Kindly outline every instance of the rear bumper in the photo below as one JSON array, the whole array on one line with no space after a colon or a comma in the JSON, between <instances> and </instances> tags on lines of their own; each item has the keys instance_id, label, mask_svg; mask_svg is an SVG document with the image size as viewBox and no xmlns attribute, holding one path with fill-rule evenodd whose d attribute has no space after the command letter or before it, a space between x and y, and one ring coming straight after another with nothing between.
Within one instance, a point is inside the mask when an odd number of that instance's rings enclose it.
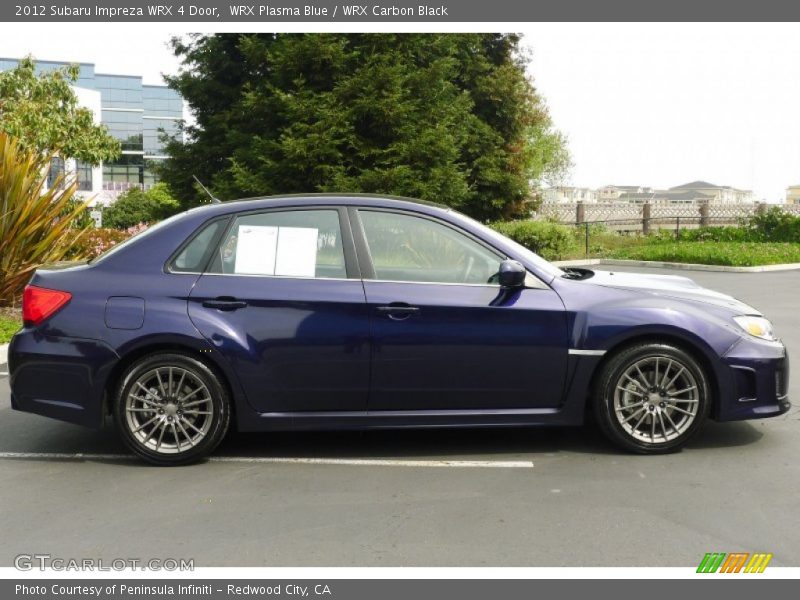
<instances>
[{"instance_id":1,"label":"rear bumper","mask_svg":"<svg viewBox=\"0 0 800 600\"><path fill-rule=\"evenodd\" d=\"M730 390L719 404L716 416L717 420L723 421L766 418L786 413L792 407L788 397L789 371L789 359L785 348L782 343L762 341L754 338L741 340L732 346L723 357L723 363L726 370Z\"/></svg>"},{"instance_id":2,"label":"rear bumper","mask_svg":"<svg viewBox=\"0 0 800 600\"><path fill-rule=\"evenodd\" d=\"M33 330L24 329L13 337L9 349L9 367L12 408L94 428L101 427L104 419L104 396L105 384L118 356L109 346L99 340L45 336Z\"/></svg>"}]
</instances>

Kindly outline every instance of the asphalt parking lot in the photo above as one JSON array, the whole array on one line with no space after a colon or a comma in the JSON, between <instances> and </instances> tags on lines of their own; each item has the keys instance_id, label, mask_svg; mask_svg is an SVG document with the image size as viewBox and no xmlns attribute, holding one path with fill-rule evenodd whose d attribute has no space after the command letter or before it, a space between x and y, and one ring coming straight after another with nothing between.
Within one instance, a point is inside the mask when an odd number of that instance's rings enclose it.
<instances>
[{"instance_id":1,"label":"asphalt parking lot","mask_svg":"<svg viewBox=\"0 0 800 600\"><path fill-rule=\"evenodd\" d=\"M158 469L127 458L112 428L98 432L10 410L7 377L0 375L0 564L11 567L15 554L45 553L64 558L194 558L196 566L696 566L706 552L773 552L772 566L800 566L800 409L771 420L731 423L709 422L684 452L657 458L618 453L595 428L274 434L231 434L216 455L243 460L214 461L183 468ZM680 271L700 283L731 294L761 309L773 322L794 357L800 356L800 271L745 274ZM800 367L794 359L790 398L800 399Z\"/></svg>"}]
</instances>

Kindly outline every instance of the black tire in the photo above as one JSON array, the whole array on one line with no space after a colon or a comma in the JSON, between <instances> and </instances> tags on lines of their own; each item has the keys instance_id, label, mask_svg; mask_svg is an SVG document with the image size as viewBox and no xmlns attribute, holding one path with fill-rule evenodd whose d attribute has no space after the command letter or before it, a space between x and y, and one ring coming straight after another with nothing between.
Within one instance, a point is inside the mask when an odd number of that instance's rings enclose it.
<instances>
[{"instance_id":1,"label":"black tire","mask_svg":"<svg viewBox=\"0 0 800 600\"><path fill-rule=\"evenodd\" d=\"M230 423L230 401L226 387L212 369L202 362L188 355L175 352L162 352L143 357L131 365L122 375L113 402L113 414L122 439L129 449L150 463L162 466L176 466L194 463L209 455L224 438ZM149 380L154 382L149 388L141 383Z\"/></svg>"},{"instance_id":2,"label":"black tire","mask_svg":"<svg viewBox=\"0 0 800 600\"><path fill-rule=\"evenodd\" d=\"M678 451L697 433L710 410L711 402L708 378L702 366L691 354L676 346L662 343L645 343L622 349L607 360L598 376L593 394L592 405L595 418L606 437L616 445L626 450L642 454L663 454ZM677 376L671 386L666 385L673 376Z\"/></svg>"}]
</instances>

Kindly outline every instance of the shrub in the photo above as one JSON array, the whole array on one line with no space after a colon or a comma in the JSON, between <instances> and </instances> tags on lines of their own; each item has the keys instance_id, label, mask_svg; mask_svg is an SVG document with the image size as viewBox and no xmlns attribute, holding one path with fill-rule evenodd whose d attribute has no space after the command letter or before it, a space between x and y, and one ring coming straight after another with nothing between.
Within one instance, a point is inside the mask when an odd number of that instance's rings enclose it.
<instances>
[{"instance_id":1,"label":"shrub","mask_svg":"<svg viewBox=\"0 0 800 600\"><path fill-rule=\"evenodd\" d=\"M69 252L65 257L66 259L81 258L94 258L119 243L125 240L146 228L145 224L140 224L124 230L108 228L103 228L91 229L78 238L73 244Z\"/></svg>"},{"instance_id":2,"label":"shrub","mask_svg":"<svg viewBox=\"0 0 800 600\"><path fill-rule=\"evenodd\" d=\"M681 241L698 241L721 242L739 242L754 241L747 227L731 226L717 226L713 227L702 227L695 229L681 229L678 239ZM668 237L674 238L670 231Z\"/></svg>"},{"instance_id":3,"label":"shrub","mask_svg":"<svg viewBox=\"0 0 800 600\"><path fill-rule=\"evenodd\" d=\"M794 242L800 242L800 217L786 213L778 207L773 207L764 213L754 215L748 219L745 226L751 237L751 241Z\"/></svg>"},{"instance_id":4,"label":"shrub","mask_svg":"<svg viewBox=\"0 0 800 600\"><path fill-rule=\"evenodd\" d=\"M550 260L559 259L577 248L575 237L571 228L561 224L545 221L523 220L525 221L511 221L497 222L490 225L492 228L543 257Z\"/></svg>"},{"instance_id":5,"label":"shrub","mask_svg":"<svg viewBox=\"0 0 800 600\"><path fill-rule=\"evenodd\" d=\"M83 199L75 196L61 212L60 216L67 216L71 214L77 213L70 223L70 228L83 230L94 226L94 221L91 216L91 209Z\"/></svg>"},{"instance_id":6,"label":"shrub","mask_svg":"<svg viewBox=\"0 0 800 600\"><path fill-rule=\"evenodd\" d=\"M34 271L43 264L61 260L70 250L70 244L81 237L85 230L71 230L71 225L85 209L86 203L71 204L76 187L75 182L59 177L54 185L48 189L46 179L43 174L51 156L22 150L17 140L4 132L0 132L0 305L14 303Z\"/></svg>"},{"instance_id":7,"label":"shrub","mask_svg":"<svg viewBox=\"0 0 800 600\"><path fill-rule=\"evenodd\" d=\"M800 242L800 217L786 213L778 207L773 207L768 211L742 220L739 226L702 227L697 229L685 229L680 232L679 239L685 241L734 242Z\"/></svg>"},{"instance_id":8,"label":"shrub","mask_svg":"<svg viewBox=\"0 0 800 600\"><path fill-rule=\"evenodd\" d=\"M110 228L123 229L135 226L141 223L152 223L166 218L180 211L180 206L177 200L171 196L165 184L159 183L147 191L143 191L137 188L132 189L120 195L114 203L103 211L103 225Z\"/></svg>"}]
</instances>

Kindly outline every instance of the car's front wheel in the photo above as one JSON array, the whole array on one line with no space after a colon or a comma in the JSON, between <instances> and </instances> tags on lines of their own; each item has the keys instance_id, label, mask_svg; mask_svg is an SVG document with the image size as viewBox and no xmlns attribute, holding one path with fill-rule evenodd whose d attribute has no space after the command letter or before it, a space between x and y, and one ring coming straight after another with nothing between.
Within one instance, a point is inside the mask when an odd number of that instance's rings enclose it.
<instances>
[{"instance_id":1,"label":"car's front wheel","mask_svg":"<svg viewBox=\"0 0 800 600\"><path fill-rule=\"evenodd\" d=\"M655 454L671 452L681 448L699 429L710 409L710 388L705 371L694 357L682 349L668 344L650 343L626 348L610 358L600 372L595 390L593 408L601 429L612 442L625 449L644 454Z\"/></svg>"},{"instance_id":2,"label":"car's front wheel","mask_svg":"<svg viewBox=\"0 0 800 600\"><path fill-rule=\"evenodd\" d=\"M207 365L189 356L176 353L158 353L138 360L125 371L117 391L114 406L114 416L124 443L134 452L149 462L160 465L183 465L199 460L214 450L226 433L230 418L230 404L225 386Z\"/></svg>"}]
</instances>

